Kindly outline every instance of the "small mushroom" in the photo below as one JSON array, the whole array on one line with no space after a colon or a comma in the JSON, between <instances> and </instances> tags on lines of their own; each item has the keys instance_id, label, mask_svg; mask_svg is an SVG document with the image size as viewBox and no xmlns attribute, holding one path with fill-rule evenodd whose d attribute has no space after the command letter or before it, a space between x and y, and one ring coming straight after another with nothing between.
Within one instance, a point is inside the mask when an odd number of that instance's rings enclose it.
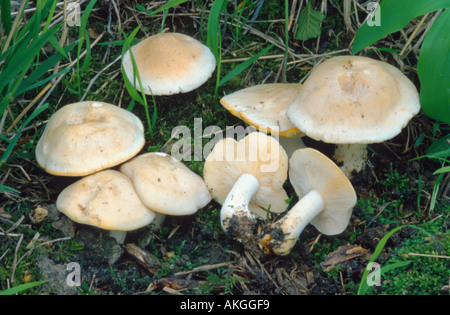
<instances>
[{"instance_id":1,"label":"small mushroom","mask_svg":"<svg viewBox=\"0 0 450 315\"><path fill-rule=\"evenodd\" d=\"M151 152L140 155L125 163L120 167L120 171L131 179L138 194L145 205L154 211L163 214L176 216L187 215L191 215L208 204L211 200L211 196L203 179L192 171L181 162L170 155L160 152Z\"/></svg>"},{"instance_id":2,"label":"small mushroom","mask_svg":"<svg viewBox=\"0 0 450 315\"><path fill-rule=\"evenodd\" d=\"M272 224L269 232L261 234L260 245L266 253L274 253L278 255L287 255L292 249L301 233L308 224L312 224L322 233L328 235L334 235L342 233L347 227L354 207L356 203L356 194L351 183L338 167L327 157L318 151L310 148L296 150L289 161L290 168L289 173L290 181L299 197L299 201L279 220Z\"/></svg>"},{"instance_id":3,"label":"small mushroom","mask_svg":"<svg viewBox=\"0 0 450 315\"><path fill-rule=\"evenodd\" d=\"M278 140L289 156L296 150L305 146L301 138L304 134L291 122L287 116L287 108L292 103L299 93L302 86L301 84L279 83L261 84L239 90L223 97L220 101L223 106L233 115L260 131L274 135L279 136Z\"/></svg>"},{"instance_id":4,"label":"small mushroom","mask_svg":"<svg viewBox=\"0 0 450 315\"><path fill-rule=\"evenodd\" d=\"M178 33L162 33L148 37L131 48L139 73L145 94L152 95L169 95L189 92L199 87L209 79L214 71L216 66L216 60L209 48L190 36ZM126 76L139 92L141 91L139 83L134 80L133 64L128 50L124 55L122 63Z\"/></svg>"},{"instance_id":5,"label":"small mushroom","mask_svg":"<svg viewBox=\"0 0 450 315\"><path fill-rule=\"evenodd\" d=\"M254 132L238 142L232 138L225 138L218 142L206 159L204 167L204 178L213 198L222 205L220 219L223 230L244 243L254 239L252 231L255 221L255 215L266 219L268 212L280 213L287 208L286 201L288 197L282 186L287 179L288 159L284 150L274 138L263 133Z\"/></svg>"},{"instance_id":6,"label":"small mushroom","mask_svg":"<svg viewBox=\"0 0 450 315\"><path fill-rule=\"evenodd\" d=\"M420 111L419 97L416 87L401 71L389 64L366 57L356 56L340 56L329 59L316 67L305 82L298 96L288 108L287 115L294 125L308 136L316 140L336 144L338 148L335 157L338 162L343 162L343 170L348 177L353 170L360 172L366 164L367 144L383 142L398 135L412 117Z\"/></svg>"},{"instance_id":7,"label":"small mushroom","mask_svg":"<svg viewBox=\"0 0 450 315\"><path fill-rule=\"evenodd\" d=\"M127 232L141 228L153 222L156 214L142 203L131 181L126 175L114 170L105 170L87 176L66 187L59 195L56 202L57 209L75 222L93 226L110 231L110 235L116 239L119 243L123 243Z\"/></svg>"},{"instance_id":8,"label":"small mushroom","mask_svg":"<svg viewBox=\"0 0 450 315\"><path fill-rule=\"evenodd\" d=\"M35 153L38 164L50 174L64 176L83 176L118 165L135 156L145 144L143 123L133 113L114 105L102 102L88 101L65 105L54 113L47 124L43 133L37 144Z\"/></svg>"}]
</instances>

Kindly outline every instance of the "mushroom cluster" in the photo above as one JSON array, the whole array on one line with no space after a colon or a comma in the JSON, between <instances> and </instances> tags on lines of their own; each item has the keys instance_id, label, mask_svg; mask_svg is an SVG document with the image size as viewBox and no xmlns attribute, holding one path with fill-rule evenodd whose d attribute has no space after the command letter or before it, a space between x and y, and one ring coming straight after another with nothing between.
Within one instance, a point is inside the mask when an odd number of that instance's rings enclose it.
<instances>
[{"instance_id":1,"label":"mushroom cluster","mask_svg":"<svg viewBox=\"0 0 450 315\"><path fill-rule=\"evenodd\" d=\"M367 144L385 141L398 135L412 117L418 113L420 108L418 93L413 83L397 69L387 63L360 56L342 56L329 59L315 68L303 84L264 84L242 89L223 97L220 102L230 113L257 129L279 136L280 143L290 136L295 142L284 143L282 152L289 157L289 180L301 200L279 220L272 224L258 236L260 248L266 253L285 255L289 253L306 225L313 224L322 234L331 235L342 233L348 225L353 208L356 202L356 194L349 179L354 171L358 172L364 169L367 156ZM228 187L221 192L222 187L216 187L210 174L212 160L224 156L224 148L241 145L225 138L206 160L204 177L213 197L222 204L221 220L224 230L237 227L241 231L232 231L233 236L241 239L249 238L249 228L241 222L254 222L251 213L256 213L254 205L259 204L266 208L268 204L276 211L282 209L276 198L265 200L257 194L264 194L260 188L261 180L252 173L256 169L252 163L250 171L243 169L245 157L237 163L237 156L231 156L213 176L224 176L231 174L232 182L220 181L220 185ZM337 145L333 161L318 151L304 146L299 138L305 135L316 140ZM281 179L283 175L279 174L271 179ZM277 171L286 172L284 166ZM258 198L265 203L258 203ZM340 169L336 163L342 164ZM264 174L269 177L274 175Z\"/></svg>"},{"instance_id":2,"label":"mushroom cluster","mask_svg":"<svg viewBox=\"0 0 450 315\"><path fill-rule=\"evenodd\" d=\"M305 227L310 223L325 235L335 235L343 232L349 223L353 208L356 203L356 194L349 179L352 171L361 171L364 165L367 144L394 138L419 110L420 106L416 88L399 70L385 63L365 57L342 56L329 59L315 68L303 84L263 84L246 88L225 96L219 101L232 114L258 130L237 142L233 137L218 141L205 161L203 179L169 154L158 152L139 154L144 145L144 128L139 118L130 112L111 104L91 101L66 105L57 111L50 119L36 147L36 160L41 167L53 175L83 177L64 189L57 198L56 208L74 221L108 230L119 242L123 242L127 231L136 230L151 223L162 222L165 215L191 215L207 205L213 198L221 205L220 222L224 231L248 247L255 247L267 254L288 255ZM216 66L216 60L208 48L191 37L176 33L163 33L145 39L125 53L122 64L126 77L138 90L150 95L168 95L188 92L202 85L212 74ZM305 147L301 139L304 135L319 141L337 144L334 160L344 164L341 168L325 155L314 149ZM300 200L288 211L288 196L283 187L288 177ZM255 236L257 218L268 218L269 213L283 214L281 218L262 229ZM136 82L137 68L141 84Z\"/></svg>"},{"instance_id":3,"label":"mushroom cluster","mask_svg":"<svg viewBox=\"0 0 450 315\"><path fill-rule=\"evenodd\" d=\"M57 209L76 222L109 230L111 235L121 244L124 240L127 232L141 228L151 223L161 224L165 215L191 215L210 202L211 198L203 179L189 169L185 165L168 154L157 152L137 155L144 145L144 135L142 123L133 113L108 103L87 101L64 106L51 117L37 145L36 156L38 164L51 174L63 176L76 176L82 178L65 188L59 195L56 202ZM119 170L110 169L121 164Z\"/></svg>"}]
</instances>

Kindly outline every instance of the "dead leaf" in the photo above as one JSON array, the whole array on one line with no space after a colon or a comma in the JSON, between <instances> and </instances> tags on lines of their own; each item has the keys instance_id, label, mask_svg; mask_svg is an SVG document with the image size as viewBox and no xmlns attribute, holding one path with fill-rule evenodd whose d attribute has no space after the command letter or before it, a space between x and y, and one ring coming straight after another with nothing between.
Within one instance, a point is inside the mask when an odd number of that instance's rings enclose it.
<instances>
[{"instance_id":1,"label":"dead leaf","mask_svg":"<svg viewBox=\"0 0 450 315\"><path fill-rule=\"evenodd\" d=\"M33 222L34 223L38 224L42 222L48 216L49 212L48 210L40 206L37 206L30 218Z\"/></svg>"},{"instance_id":2,"label":"dead leaf","mask_svg":"<svg viewBox=\"0 0 450 315\"><path fill-rule=\"evenodd\" d=\"M355 258L365 254L368 250L361 247L357 245L352 245L346 244L348 245L341 246L336 250L327 256L324 262L320 263L324 271L327 272L335 268L339 264L344 262Z\"/></svg>"}]
</instances>

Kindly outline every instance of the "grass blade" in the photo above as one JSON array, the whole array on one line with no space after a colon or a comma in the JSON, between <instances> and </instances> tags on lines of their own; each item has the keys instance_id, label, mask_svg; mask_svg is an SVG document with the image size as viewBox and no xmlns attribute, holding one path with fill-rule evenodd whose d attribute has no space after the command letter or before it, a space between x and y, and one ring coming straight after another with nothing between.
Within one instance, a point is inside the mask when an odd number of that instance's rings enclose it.
<instances>
[{"instance_id":1,"label":"grass blade","mask_svg":"<svg viewBox=\"0 0 450 315\"><path fill-rule=\"evenodd\" d=\"M11 5L10 1L0 1L1 17L1 22L5 31L5 32L8 36L10 32L12 27L12 21L10 11L11 13Z\"/></svg>"},{"instance_id":2,"label":"grass blade","mask_svg":"<svg viewBox=\"0 0 450 315\"><path fill-rule=\"evenodd\" d=\"M22 129L26 127L32 120L42 112L48 108L48 104L44 104L43 106L38 109L37 109L27 118L25 122L19 129L14 137L10 142L7 147L0 160L0 168L2 167L5 162L9 159L10 155L11 154L21 135Z\"/></svg>"},{"instance_id":3,"label":"grass blade","mask_svg":"<svg viewBox=\"0 0 450 315\"><path fill-rule=\"evenodd\" d=\"M273 46L274 45L270 45L249 59L243 62L237 66L219 81L219 86L221 86L231 79L235 77L241 73L262 56L266 54Z\"/></svg>"}]
</instances>

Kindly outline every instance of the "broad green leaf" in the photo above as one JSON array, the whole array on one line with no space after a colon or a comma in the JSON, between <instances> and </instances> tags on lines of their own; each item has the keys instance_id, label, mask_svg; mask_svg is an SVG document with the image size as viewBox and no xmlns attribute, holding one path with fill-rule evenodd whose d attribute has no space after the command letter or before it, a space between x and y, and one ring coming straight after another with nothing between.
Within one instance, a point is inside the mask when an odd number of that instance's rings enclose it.
<instances>
[{"instance_id":1,"label":"broad green leaf","mask_svg":"<svg viewBox=\"0 0 450 315\"><path fill-rule=\"evenodd\" d=\"M9 295L13 295L19 293L23 291L34 287L39 286L49 281L37 281L39 282L35 282L23 284L6 290L0 291L0 295L6 296Z\"/></svg>"},{"instance_id":2,"label":"broad green leaf","mask_svg":"<svg viewBox=\"0 0 450 315\"><path fill-rule=\"evenodd\" d=\"M271 46L267 47L251 58L241 63L237 66L220 80L219 85L220 86L221 86L231 79L238 75L252 64L259 58L267 53L273 46L274 45L269 45Z\"/></svg>"},{"instance_id":3,"label":"broad green leaf","mask_svg":"<svg viewBox=\"0 0 450 315\"><path fill-rule=\"evenodd\" d=\"M352 54L356 54L363 49L390 34L399 31L408 25L413 18L435 11L445 8L450 6L450 0L382 0L377 10L380 10L380 26L375 25L371 26L366 22L360 27L355 36L353 45Z\"/></svg>"},{"instance_id":4,"label":"broad green leaf","mask_svg":"<svg viewBox=\"0 0 450 315\"><path fill-rule=\"evenodd\" d=\"M309 39L319 37L321 30L321 24L325 16L321 12L313 10L310 3L301 11L298 22L298 28L294 37L298 40L305 41Z\"/></svg>"},{"instance_id":5,"label":"broad green leaf","mask_svg":"<svg viewBox=\"0 0 450 315\"><path fill-rule=\"evenodd\" d=\"M431 118L445 123L450 124L450 38L448 34L450 27L450 8L443 11L431 27L422 44L417 67L418 75L420 82L420 101L421 107L424 113Z\"/></svg>"},{"instance_id":6,"label":"broad green leaf","mask_svg":"<svg viewBox=\"0 0 450 315\"><path fill-rule=\"evenodd\" d=\"M450 134L449 134L432 143L427 150L426 155L429 158L435 158L439 159L441 158L443 159L450 158Z\"/></svg>"}]
</instances>

